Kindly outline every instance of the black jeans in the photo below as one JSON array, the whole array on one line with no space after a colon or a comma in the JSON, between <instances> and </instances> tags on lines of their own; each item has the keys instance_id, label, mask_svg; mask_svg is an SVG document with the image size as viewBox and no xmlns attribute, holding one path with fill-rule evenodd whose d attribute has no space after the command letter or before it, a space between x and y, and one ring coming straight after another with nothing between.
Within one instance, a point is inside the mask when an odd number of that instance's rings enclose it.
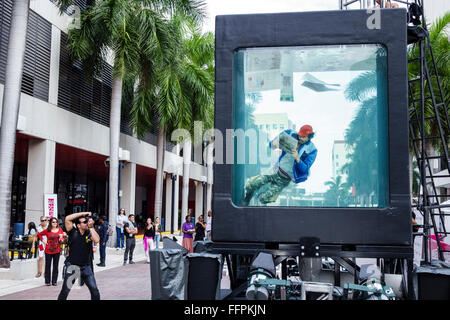
<instances>
[{"instance_id":1,"label":"black jeans","mask_svg":"<svg viewBox=\"0 0 450 320\"><path fill-rule=\"evenodd\" d=\"M57 283L58 275L58 271L59 263L60 253L52 254L47 254L46 252L45 257L45 282L46 284L50 284L50 279L52 284L56 284ZM53 269L51 274L51 272L52 260L53 262Z\"/></svg>"},{"instance_id":2,"label":"black jeans","mask_svg":"<svg viewBox=\"0 0 450 320\"><path fill-rule=\"evenodd\" d=\"M126 262L129 254L129 261L132 261L133 254L135 246L135 239L134 237L132 238L127 238L126 241L126 247L124 255L124 262Z\"/></svg>"},{"instance_id":3,"label":"black jeans","mask_svg":"<svg viewBox=\"0 0 450 320\"><path fill-rule=\"evenodd\" d=\"M60 293L57 300L66 300L73 284L78 280L79 282L80 278L88 288L90 292L91 296L91 300L100 300L100 294L98 289L96 283L93 271L91 265L85 266L80 266L72 265L66 260L65 267L64 282Z\"/></svg>"}]
</instances>

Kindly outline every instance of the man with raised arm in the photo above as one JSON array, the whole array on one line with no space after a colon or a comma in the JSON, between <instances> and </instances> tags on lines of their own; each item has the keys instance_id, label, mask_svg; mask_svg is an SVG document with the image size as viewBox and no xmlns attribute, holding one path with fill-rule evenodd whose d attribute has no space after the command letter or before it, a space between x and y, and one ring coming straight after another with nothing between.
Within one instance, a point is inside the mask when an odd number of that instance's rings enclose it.
<instances>
[{"instance_id":1,"label":"man with raised arm","mask_svg":"<svg viewBox=\"0 0 450 320\"><path fill-rule=\"evenodd\" d=\"M88 288L91 294L91 300L100 300L100 294L95 279L91 264L91 259L92 243L98 243L100 238L94 227L94 221L91 217L91 212L73 213L65 218L65 227L69 238L68 245L68 255L66 259L63 273L64 279L63 285L57 300L66 300L72 286L76 280L82 280Z\"/></svg>"}]
</instances>

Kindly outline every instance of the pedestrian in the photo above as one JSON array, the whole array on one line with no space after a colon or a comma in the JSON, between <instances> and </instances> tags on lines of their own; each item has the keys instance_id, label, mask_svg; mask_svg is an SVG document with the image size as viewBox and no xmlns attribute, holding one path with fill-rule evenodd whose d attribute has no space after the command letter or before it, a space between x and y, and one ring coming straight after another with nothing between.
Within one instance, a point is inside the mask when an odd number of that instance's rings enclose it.
<instances>
[{"instance_id":1,"label":"pedestrian","mask_svg":"<svg viewBox=\"0 0 450 320\"><path fill-rule=\"evenodd\" d=\"M206 225L204 224L203 217L201 214L198 218L198 221L195 226L195 234L194 241L204 241Z\"/></svg>"},{"instance_id":2,"label":"pedestrian","mask_svg":"<svg viewBox=\"0 0 450 320\"><path fill-rule=\"evenodd\" d=\"M42 275L42 271L43 267L45 251L44 253L44 242L37 237L37 234L33 239L32 249L38 250L38 271L35 277L38 278ZM50 217L41 216L40 219L40 223L37 227L37 233L39 233L46 229L48 224L49 218ZM38 241L38 246L39 247L35 248L35 243L37 239ZM47 237L43 236L44 241L47 241Z\"/></svg>"},{"instance_id":3,"label":"pedestrian","mask_svg":"<svg viewBox=\"0 0 450 320\"><path fill-rule=\"evenodd\" d=\"M100 250L100 263L96 266L105 267L106 251L106 244L109 238L108 232L109 224L107 220L106 216L101 216L99 219L99 223L98 232L100 239L100 244L99 242Z\"/></svg>"},{"instance_id":4,"label":"pedestrian","mask_svg":"<svg viewBox=\"0 0 450 320\"><path fill-rule=\"evenodd\" d=\"M187 249L189 253L193 253L193 240L194 226L192 222L191 224L191 217L188 213L185 218L186 222L182 225L183 238L182 242L182 246Z\"/></svg>"},{"instance_id":5,"label":"pedestrian","mask_svg":"<svg viewBox=\"0 0 450 320\"><path fill-rule=\"evenodd\" d=\"M59 292L58 300L66 300L73 284L76 279L73 275L78 274L82 282L88 287L91 295L91 300L100 300L100 294L98 289L96 283L91 263L92 261L92 249L93 243L99 242L100 238L94 227L94 221L91 217L91 212L81 212L72 214L66 217L65 222L66 231L69 237L69 253L65 263L64 281L60 294Z\"/></svg>"},{"instance_id":6,"label":"pedestrian","mask_svg":"<svg viewBox=\"0 0 450 320\"><path fill-rule=\"evenodd\" d=\"M212 228L212 211L210 210L208 210L208 214L206 228L206 236L207 240L212 240L211 234Z\"/></svg>"},{"instance_id":7,"label":"pedestrian","mask_svg":"<svg viewBox=\"0 0 450 320\"><path fill-rule=\"evenodd\" d=\"M116 250L119 250L119 248L123 249L124 247L124 224L127 220L124 208L121 208L117 217L116 222L116 227L117 241Z\"/></svg>"},{"instance_id":8,"label":"pedestrian","mask_svg":"<svg viewBox=\"0 0 450 320\"><path fill-rule=\"evenodd\" d=\"M162 230L160 222L160 218L158 217L156 217L155 220L155 238L154 240L156 248L159 248L159 244L161 237L161 230Z\"/></svg>"},{"instance_id":9,"label":"pedestrian","mask_svg":"<svg viewBox=\"0 0 450 320\"><path fill-rule=\"evenodd\" d=\"M153 249L154 247L155 227L153 223L152 224L152 220L149 216L145 224L143 241L144 243L144 248L146 256L146 263L150 263L149 255L149 251Z\"/></svg>"},{"instance_id":10,"label":"pedestrian","mask_svg":"<svg viewBox=\"0 0 450 320\"><path fill-rule=\"evenodd\" d=\"M127 220L124 224L124 230L126 241L126 247L124 255L124 260L123 265L126 265L126 263L129 257L129 264L135 264L135 263L132 258L133 258L133 254L135 246L135 236L138 232L137 226L135 222L135 217L132 213L128 217L128 222Z\"/></svg>"},{"instance_id":11,"label":"pedestrian","mask_svg":"<svg viewBox=\"0 0 450 320\"><path fill-rule=\"evenodd\" d=\"M43 241L45 249L45 284L48 286L52 285L55 286L57 285L59 261L61 250L61 244L64 240L63 232L58 223L58 219L54 217L50 219L48 227L44 230L38 234L39 239ZM47 236L47 240L43 240L43 236ZM53 261L53 271L51 269Z\"/></svg>"}]
</instances>

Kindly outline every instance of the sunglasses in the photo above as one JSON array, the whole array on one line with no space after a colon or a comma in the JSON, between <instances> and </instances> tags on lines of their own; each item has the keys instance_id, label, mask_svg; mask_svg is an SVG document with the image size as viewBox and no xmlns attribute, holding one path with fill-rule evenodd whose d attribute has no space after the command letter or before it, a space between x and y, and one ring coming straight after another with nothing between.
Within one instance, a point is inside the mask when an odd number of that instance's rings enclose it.
<instances>
[{"instance_id":1,"label":"sunglasses","mask_svg":"<svg viewBox=\"0 0 450 320\"><path fill-rule=\"evenodd\" d=\"M87 221L87 220L83 221L80 221L80 223L85 224L89 223Z\"/></svg>"}]
</instances>

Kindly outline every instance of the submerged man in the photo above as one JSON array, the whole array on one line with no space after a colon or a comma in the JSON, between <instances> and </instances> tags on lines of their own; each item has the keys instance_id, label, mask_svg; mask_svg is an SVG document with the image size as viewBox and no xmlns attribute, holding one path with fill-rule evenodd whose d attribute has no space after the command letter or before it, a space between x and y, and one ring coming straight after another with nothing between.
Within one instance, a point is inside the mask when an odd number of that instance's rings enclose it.
<instances>
[{"instance_id":1,"label":"submerged man","mask_svg":"<svg viewBox=\"0 0 450 320\"><path fill-rule=\"evenodd\" d=\"M276 173L270 174L263 174L250 178L246 184L245 189L245 197L242 204L247 206L256 191L265 185L269 184L268 188L257 197L261 203L265 204L275 202L281 192L291 181L297 184L306 180L309 175L309 170L315 160L317 154L317 150L314 144L310 140L315 136L311 125L305 125L300 128L298 133L291 129L285 130L277 137L268 144L271 149L281 148L282 153L274 167ZM286 140L296 141L297 145L293 148L283 143Z\"/></svg>"}]
</instances>

